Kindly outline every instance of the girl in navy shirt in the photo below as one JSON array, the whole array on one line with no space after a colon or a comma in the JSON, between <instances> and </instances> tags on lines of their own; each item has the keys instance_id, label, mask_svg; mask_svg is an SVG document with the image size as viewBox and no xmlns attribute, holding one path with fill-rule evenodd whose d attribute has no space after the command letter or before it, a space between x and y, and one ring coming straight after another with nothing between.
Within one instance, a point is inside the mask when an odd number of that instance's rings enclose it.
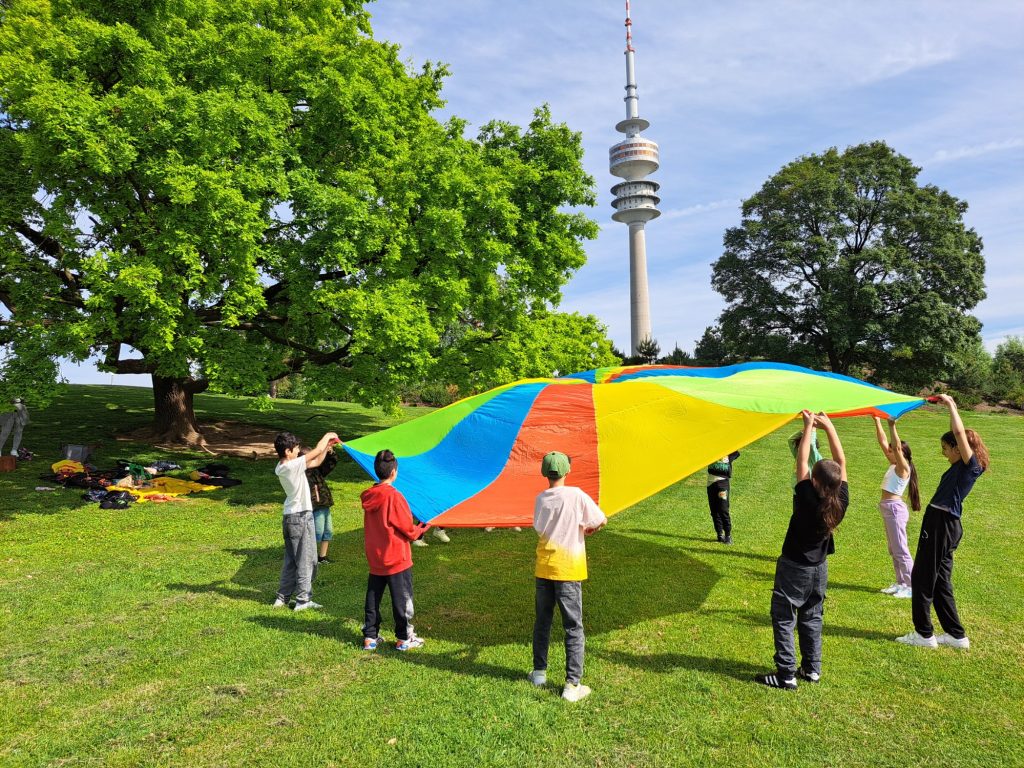
<instances>
[{"instance_id":1,"label":"girl in navy shirt","mask_svg":"<svg viewBox=\"0 0 1024 768\"><path fill-rule=\"evenodd\" d=\"M964 428L954 400L943 393L935 398L949 407L951 430L941 437L942 453L950 465L942 477L937 489L925 511L912 573L912 613L915 630L895 640L908 645L932 648L942 645L963 649L971 647L958 615L951 580L954 553L963 535L961 520L963 503L978 477L989 467L989 453L977 431ZM933 605L940 624L945 632L934 636L930 613Z\"/></svg>"}]
</instances>

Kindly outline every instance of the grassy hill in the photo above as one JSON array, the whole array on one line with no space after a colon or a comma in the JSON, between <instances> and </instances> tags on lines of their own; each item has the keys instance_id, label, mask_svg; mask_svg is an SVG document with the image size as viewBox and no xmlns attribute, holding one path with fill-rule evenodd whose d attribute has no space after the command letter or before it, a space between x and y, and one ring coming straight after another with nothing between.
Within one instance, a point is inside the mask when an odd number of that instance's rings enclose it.
<instances>
[{"instance_id":1,"label":"grassy hill","mask_svg":"<svg viewBox=\"0 0 1024 768\"><path fill-rule=\"evenodd\" d=\"M850 459L851 508L837 535L825 614L823 682L789 693L756 686L750 677L771 667L772 643L768 610L774 565L788 521L791 467L784 430L746 448L735 467L732 548L715 543L701 473L618 515L588 543L591 577L585 588L586 680L595 694L575 706L558 699L563 659L556 629L546 690L530 687L534 533L452 530L452 543L414 551L418 632L428 640L424 649L400 655L387 644L372 655L359 649L365 570L358 493L369 481L346 459L331 477L335 493L333 563L322 568L314 594L326 609L295 614L271 609L281 561L280 492L271 461L227 460L244 485L171 503L133 505L129 510L101 510L72 491L34 491L62 443L103 442L94 460L169 458L190 469L209 460L207 454L170 453L112 438L149 420L149 390L81 385L32 419L23 443L39 456L0 479L0 765L375 766L688 766L693 765L1024 766L1024 584L1020 514L1024 506L1024 417L966 413L990 447L994 464L969 497L954 577L961 614L973 644L969 652L907 648L891 640L911 628L910 604L878 593L893 580L876 491L885 467L868 419L843 420L838 426ZM395 423L379 413L345 404L278 402L271 414L247 412L244 401L203 394L196 399L201 419L242 419L314 439L328 428L350 438ZM901 421L901 431L914 447L926 500L944 467L938 438L947 427L946 413L923 408ZM915 543L921 515L914 514L909 531ZM389 610L383 636L392 639Z\"/></svg>"}]
</instances>

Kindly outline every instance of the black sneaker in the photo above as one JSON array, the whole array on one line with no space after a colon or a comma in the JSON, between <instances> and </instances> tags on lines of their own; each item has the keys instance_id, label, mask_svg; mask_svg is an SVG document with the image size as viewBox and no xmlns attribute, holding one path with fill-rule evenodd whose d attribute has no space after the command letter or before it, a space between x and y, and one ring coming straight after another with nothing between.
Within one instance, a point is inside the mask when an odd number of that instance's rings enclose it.
<instances>
[{"instance_id":1,"label":"black sneaker","mask_svg":"<svg viewBox=\"0 0 1024 768\"><path fill-rule=\"evenodd\" d=\"M795 677L783 678L777 673L765 673L767 674L757 675L753 678L756 682L769 687L793 691L797 690L797 682Z\"/></svg>"},{"instance_id":2,"label":"black sneaker","mask_svg":"<svg viewBox=\"0 0 1024 768\"><path fill-rule=\"evenodd\" d=\"M324 557L318 557L318 564L331 563L335 562L328 557L326 556Z\"/></svg>"},{"instance_id":3,"label":"black sneaker","mask_svg":"<svg viewBox=\"0 0 1024 768\"><path fill-rule=\"evenodd\" d=\"M725 536L723 533L719 532L718 534L717 532L717 541L720 543L725 543Z\"/></svg>"},{"instance_id":4,"label":"black sneaker","mask_svg":"<svg viewBox=\"0 0 1024 768\"><path fill-rule=\"evenodd\" d=\"M818 683L821 677L819 673L812 671L806 670L802 667L798 667L796 673L796 677L807 682L814 683Z\"/></svg>"},{"instance_id":5,"label":"black sneaker","mask_svg":"<svg viewBox=\"0 0 1024 768\"><path fill-rule=\"evenodd\" d=\"M721 540L723 544L729 545L733 544L731 534L725 534Z\"/></svg>"}]
</instances>

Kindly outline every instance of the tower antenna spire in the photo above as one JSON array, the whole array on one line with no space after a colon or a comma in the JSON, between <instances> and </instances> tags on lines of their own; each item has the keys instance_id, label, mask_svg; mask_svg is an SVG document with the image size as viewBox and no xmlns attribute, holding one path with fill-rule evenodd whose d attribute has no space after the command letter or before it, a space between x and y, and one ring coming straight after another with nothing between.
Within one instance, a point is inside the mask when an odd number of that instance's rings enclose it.
<instances>
[{"instance_id":1,"label":"tower antenna spire","mask_svg":"<svg viewBox=\"0 0 1024 768\"><path fill-rule=\"evenodd\" d=\"M625 139L613 145L609 151L609 165L611 174L625 180L612 187L611 192L616 196L612 204L615 209L612 219L627 224L629 228L631 318L631 354L636 355L641 342L652 338L646 260L645 224L660 215L658 192L660 185L645 178L659 168L659 151L657 143L641 136L641 132L649 127L649 122L639 116L631 15L630 0L625 0L626 12L625 26L626 32L626 82L625 91L626 117L616 125L616 130L626 135Z\"/></svg>"},{"instance_id":2,"label":"tower antenna spire","mask_svg":"<svg viewBox=\"0 0 1024 768\"><path fill-rule=\"evenodd\" d=\"M634 51L632 44L631 28L632 24L630 12L630 4L629 0L626 0L625 4L626 6L626 17L625 21L626 33L626 52L629 53Z\"/></svg>"}]
</instances>

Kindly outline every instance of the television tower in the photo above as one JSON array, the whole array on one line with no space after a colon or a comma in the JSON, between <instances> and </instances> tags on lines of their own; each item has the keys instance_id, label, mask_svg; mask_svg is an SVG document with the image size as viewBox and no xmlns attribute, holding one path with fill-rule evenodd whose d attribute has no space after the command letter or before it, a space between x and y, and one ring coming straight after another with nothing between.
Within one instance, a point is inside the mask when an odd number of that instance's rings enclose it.
<instances>
[{"instance_id":1,"label":"television tower","mask_svg":"<svg viewBox=\"0 0 1024 768\"><path fill-rule=\"evenodd\" d=\"M612 217L615 221L626 223L629 229L631 329L631 355L638 354L637 346L644 340L652 338L646 259L645 224L661 214L657 207L660 199L656 194L660 185L645 178L659 168L659 151L657 142L641 137L641 132L649 127L649 122L639 117L631 30L630 1L626 0L626 84L625 88L626 118L615 125L617 131L626 135L625 139L613 145L609 151L610 173L625 180L610 188L615 197L612 204L615 209Z\"/></svg>"}]
</instances>

